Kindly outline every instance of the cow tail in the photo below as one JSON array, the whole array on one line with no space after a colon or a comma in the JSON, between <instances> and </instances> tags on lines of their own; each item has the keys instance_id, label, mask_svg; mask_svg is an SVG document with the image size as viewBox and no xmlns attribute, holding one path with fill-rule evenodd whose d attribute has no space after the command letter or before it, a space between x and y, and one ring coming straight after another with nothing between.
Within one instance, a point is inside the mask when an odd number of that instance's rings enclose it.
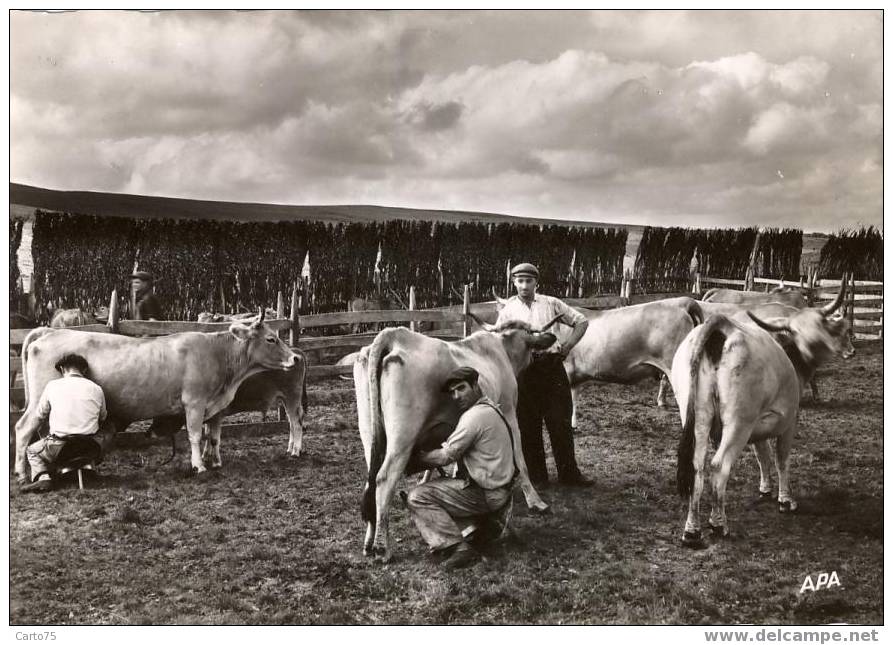
<instances>
[{"instance_id":1,"label":"cow tail","mask_svg":"<svg viewBox=\"0 0 893 645\"><path fill-rule=\"evenodd\" d=\"M367 484L363 494L362 507L362 519L366 522L375 522L376 516L376 503L375 499L377 475L383 463L386 451L386 435L382 416L380 394L380 376L382 359L389 349L389 334L386 330L376 336L370 348L368 355L368 375L370 418L372 438L372 443Z\"/></svg>"},{"instance_id":2,"label":"cow tail","mask_svg":"<svg viewBox=\"0 0 893 645\"><path fill-rule=\"evenodd\" d=\"M38 327L29 332L26 336L23 342L21 354L22 372L24 391L25 407L27 411L30 400L29 393L29 382L26 359L29 346L32 342L41 338L53 330L47 327Z\"/></svg>"},{"instance_id":3,"label":"cow tail","mask_svg":"<svg viewBox=\"0 0 893 645\"><path fill-rule=\"evenodd\" d=\"M695 472L694 468L696 405L698 386L698 377L703 356L705 351L709 360L714 364L719 362L726 337L724 329L729 322L723 315L713 315L698 330L691 345L689 373L689 393L687 402L685 419L677 453L677 471L676 480L678 493L683 498L688 499L693 492Z\"/></svg>"}]
</instances>

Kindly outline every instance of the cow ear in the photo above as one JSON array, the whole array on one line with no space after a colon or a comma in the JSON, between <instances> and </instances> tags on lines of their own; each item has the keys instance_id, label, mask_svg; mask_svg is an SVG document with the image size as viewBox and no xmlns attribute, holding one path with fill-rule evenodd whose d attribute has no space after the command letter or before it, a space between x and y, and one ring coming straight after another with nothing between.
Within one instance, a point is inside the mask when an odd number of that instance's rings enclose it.
<instances>
[{"instance_id":1,"label":"cow ear","mask_svg":"<svg viewBox=\"0 0 893 645\"><path fill-rule=\"evenodd\" d=\"M229 330L231 334L241 341L246 341L249 339L251 328L243 324L239 323L234 323L230 326Z\"/></svg>"},{"instance_id":2,"label":"cow ear","mask_svg":"<svg viewBox=\"0 0 893 645\"><path fill-rule=\"evenodd\" d=\"M547 332L543 332L539 333L533 334L529 337L528 343L532 349L539 350L544 350L548 348L556 342L557 338L554 334Z\"/></svg>"}]
</instances>

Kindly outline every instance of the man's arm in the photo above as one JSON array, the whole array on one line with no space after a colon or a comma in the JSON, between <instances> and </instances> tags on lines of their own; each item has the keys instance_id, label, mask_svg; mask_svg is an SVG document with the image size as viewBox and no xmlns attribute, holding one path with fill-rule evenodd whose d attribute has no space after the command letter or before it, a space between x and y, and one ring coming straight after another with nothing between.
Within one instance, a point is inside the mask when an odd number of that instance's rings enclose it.
<instances>
[{"instance_id":1,"label":"man's arm","mask_svg":"<svg viewBox=\"0 0 893 645\"><path fill-rule=\"evenodd\" d=\"M582 338L588 326L588 321L582 313L572 308L558 298L553 299L555 313L563 315L561 322L572 327L573 330L570 336L566 341L561 343L561 354L566 357L572 349Z\"/></svg>"},{"instance_id":2,"label":"man's arm","mask_svg":"<svg viewBox=\"0 0 893 645\"><path fill-rule=\"evenodd\" d=\"M430 451L420 451L417 455L418 460L424 465L433 467L446 465L457 461L475 442L480 432L480 428L475 424L473 416L466 412L459 420L456 428L443 444L441 448Z\"/></svg>"}]
</instances>

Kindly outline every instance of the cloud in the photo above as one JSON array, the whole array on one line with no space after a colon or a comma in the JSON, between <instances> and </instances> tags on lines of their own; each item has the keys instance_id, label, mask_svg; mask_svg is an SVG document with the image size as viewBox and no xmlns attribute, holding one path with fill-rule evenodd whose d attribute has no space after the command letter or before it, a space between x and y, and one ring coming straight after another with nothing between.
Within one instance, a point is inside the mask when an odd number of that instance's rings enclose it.
<instances>
[{"instance_id":1,"label":"cloud","mask_svg":"<svg viewBox=\"0 0 893 645\"><path fill-rule=\"evenodd\" d=\"M11 173L13 180L50 187L286 203L372 203L613 221L706 224L826 222L833 227L841 198L854 205L846 217L880 221L882 187L882 32L879 12L711 12L597 11L593 12L455 11L128 12L96 11L52 15L28 12L11 13L10 83Z\"/></svg>"}]
</instances>

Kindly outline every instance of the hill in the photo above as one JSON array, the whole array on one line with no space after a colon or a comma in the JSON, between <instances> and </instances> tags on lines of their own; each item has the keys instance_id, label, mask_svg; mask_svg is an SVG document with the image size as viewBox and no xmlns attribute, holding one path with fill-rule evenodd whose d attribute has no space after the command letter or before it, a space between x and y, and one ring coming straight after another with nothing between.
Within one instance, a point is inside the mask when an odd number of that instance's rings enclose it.
<instances>
[{"instance_id":1,"label":"hill","mask_svg":"<svg viewBox=\"0 0 893 645\"><path fill-rule=\"evenodd\" d=\"M568 226L626 228L632 231L643 227L604 223L520 217L496 213L387 207L370 205L289 205L198 200L113 193L82 191L58 191L14 183L10 183L11 216L27 218L35 208L56 211L118 217L246 221L279 221L302 220L340 223L397 220L534 224L548 224Z\"/></svg>"}]
</instances>

